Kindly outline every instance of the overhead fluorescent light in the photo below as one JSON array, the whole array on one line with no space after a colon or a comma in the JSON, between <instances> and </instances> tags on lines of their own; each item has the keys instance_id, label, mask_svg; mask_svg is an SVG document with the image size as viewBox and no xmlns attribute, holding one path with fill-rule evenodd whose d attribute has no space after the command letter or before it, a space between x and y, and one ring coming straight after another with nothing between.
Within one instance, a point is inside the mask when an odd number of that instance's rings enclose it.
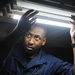
<instances>
[{"instance_id":1,"label":"overhead fluorescent light","mask_svg":"<svg viewBox=\"0 0 75 75\"><path fill-rule=\"evenodd\" d=\"M59 19L67 21L71 21L71 17L70 19L71 14L69 17L58 15L50 13L43 12L39 11L39 14L38 12L37 17L40 16L51 18ZM17 10L12 11L12 13L20 15L22 15L28 10L30 9L25 9L22 11L15 11Z\"/></svg>"},{"instance_id":2,"label":"overhead fluorescent light","mask_svg":"<svg viewBox=\"0 0 75 75\"><path fill-rule=\"evenodd\" d=\"M75 15L75 12L71 11L66 11L68 10L61 9L54 7L41 4L28 1L22 2L24 1L17 1L17 6L18 6L23 8L21 12L17 11L13 11L14 14L18 14L18 15L14 15L13 18L16 19L20 19L21 16L22 15L28 10L30 9L34 9L39 11L39 13L37 15L38 19L37 17L37 22L40 23L50 25L60 26L65 27L71 28L71 23L69 22L73 19L71 19L71 15ZM42 19L38 16L47 17L48 19L45 18L42 18ZM20 16L18 16L19 14ZM51 18L50 20L49 18Z\"/></svg>"},{"instance_id":3,"label":"overhead fluorescent light","mask_svg":"<svg viewBox=\"0 0 75 75\"><path fill-rule=\"evenodd\" d=\"M39 11L40 12L36 15L39 16L41 16L51 18L57 19L58 20L46 19L41 19L38 17L37 22L39 23L43 23L48 25L52 25L59 26L66 27L70 28L71 27L71 23L69 22L73 19L69 18L72 16L70 15L75 15L75 12L71 11L66 11L68 10L61 9L54 7L41 4L28 1L22 2L24 1L17 1L17 6L19 6L23 8L21 12L14 11L14 14L16 14L16 12L21 15L26 12L28 9L34 9ZM14 16L15 18L19 18L16 16L16 17ZM63 20L63 22L59 21L62 20ZM31 8L31 6L32 6L32 7ZM64 22L65 21L67 22ZM22 14L21 14L21 13L22 13Z\"/></svg>"},{"instance_id":4,"label":"overhead fluorescent light","mask_svg":"<svg viewBox=\"0 0 75 75\"><path fill-rule=\"evenodd\" d=\"M38 23L40 23L50 25L59 26L69 28L71 28L71 24L70 23L66 23L57 21L49 20L39 19L39 18L35 21Z\"/></svg>"},{"instance_id":5,"label":"overhead fluorescent light","mask_svg":"<svg viewBox=\"0 0 75 75\"><path fill-rule=\"evenodd\" d=\"M40 19L39 16L36 20L37 23L40 23L48 25L61 26L62 27L71 28L71 23L67 23L58 21L50 20ZM18 19L18 21L21 17L21 15L13 15L13 19Z\"/></svg>"},{"instance_id":6,"label":"overhead fluorescent light","mask_svg":"<svg viewBox=\"0 0 75 75\"><path fill-rule=\"evenodd\" d=\"M13 15L13 17L11 18L19 20L21 17L21 15Z\"/></svg>"}]
</instances>

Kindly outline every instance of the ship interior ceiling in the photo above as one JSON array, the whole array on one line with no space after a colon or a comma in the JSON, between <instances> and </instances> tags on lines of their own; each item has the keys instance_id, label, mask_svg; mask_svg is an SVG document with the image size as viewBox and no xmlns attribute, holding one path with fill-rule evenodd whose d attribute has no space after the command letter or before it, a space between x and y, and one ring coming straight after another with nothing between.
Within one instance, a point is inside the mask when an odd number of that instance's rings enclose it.
<instances>
[{"instance_id":1,"label":"ship interior ceiling","mask_svg":"<svg viewBox=\"0 0 75 75\"><path fill-rule=\"evenodd\" d=\"M22 15L25 9L25 8L21 6L22 4L23 2L23 4L29 2L27 3L31 3L31 5L35 4L40 5L46 7L44 8L48 7L48 9L50 9L50 7L52 7L56 9L67 11L72 12L74 13L75 11L75 0L0 0L0 42L2 42L15 27L18 21L18 20L11 18L12 17L14 12ZM65 61L67 61L73 63L73 51L71 45L70 33L68 32L70 32L70 28L62 27L58 26L50 25L40 23L38 24L44 25L46 26L48 31L47 34L47 43L45 45L44 49L46 52L51 54ZM56 17L58 18L43 16L45 15L42 15L38 16L44 19L48 19L48 20L50 19L56 21L60 20L58 21L62 22L61 21L66 23L67 21L70 25L69 21L61 20L59 19L61 18ZM53 16L56 15L56 10L55 13L52 14L50 11L50 10L44 9L44 10L41 8L37 9L36 7L35 9L41 12L43 12L49 14L51 13ZM34 9L32 5L29 9L29 7L25 4L24 6L26 5L26 10L31 9L31 7ZM73 14L72 14L69 16L65 15L67 14L65 13L64 12L65 16L65 17L70 18L71 15L75 15ZM61 15L63 14L59 15L59 14L58 12L57 16L63 16Z\"/></svg>"}]
</instances>

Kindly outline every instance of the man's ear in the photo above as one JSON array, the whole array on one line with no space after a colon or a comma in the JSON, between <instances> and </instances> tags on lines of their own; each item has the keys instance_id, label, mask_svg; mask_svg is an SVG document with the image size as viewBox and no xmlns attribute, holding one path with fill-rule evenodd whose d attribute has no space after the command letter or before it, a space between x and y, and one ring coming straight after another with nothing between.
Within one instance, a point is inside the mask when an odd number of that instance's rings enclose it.
<instances>
[{"instance_id":1,"label":"man's ear","mask_svg":"<svg viewBox=\"0 0 75 75\"><path fill-rule=\"evenodd\" d=\"M46 38L44 38L42 44L42 46L45 45L46 41Z\"/></svg>"}]
</instances>

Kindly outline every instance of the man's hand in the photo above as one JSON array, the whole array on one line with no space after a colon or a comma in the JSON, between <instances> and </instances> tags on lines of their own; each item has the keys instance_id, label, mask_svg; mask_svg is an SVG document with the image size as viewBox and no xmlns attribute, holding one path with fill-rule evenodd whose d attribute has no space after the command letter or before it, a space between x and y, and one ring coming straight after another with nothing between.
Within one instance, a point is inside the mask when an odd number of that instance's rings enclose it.
<instances>
[{"instance_id":1,"label":"man's hand","mask_svg":"<svg viewBox=\"0 0 75 75\"><path fill-rule=\"evenodd\" d=\"M72 43L75 43L75 16L71 16L71 17L73 21L70 22L73 24L70 30L71 39Z\"/></svg>"},{"instance_id":2,"label":"man's hand","mask_svg":"<svg viewBox=\"0 0 75 75\"><path fill-rule=\"evenodd\" d=\"M70 30L70 32L72 44L75 44L75 16L71 16L71 17L73 21L71 23L73 24ZM75 47L73 47L73 56L74 62L73 60L74 66L74 75L75 75Z\"/></svg>"},{"instance_id":3,"label":"man's hand","mask_svg":"<svg viewBox=\"0 0 75 75\"><path fill-rule=\"evenodd\" d=\"M36 23L36 17L35 16L38 12L38 11L31 9L29 10L24 14L23 15L18 23L18 27L17 28L18 32L22 33L20 34L23 35L29 30L32 25Z\"/></svg>"}]
</instances>

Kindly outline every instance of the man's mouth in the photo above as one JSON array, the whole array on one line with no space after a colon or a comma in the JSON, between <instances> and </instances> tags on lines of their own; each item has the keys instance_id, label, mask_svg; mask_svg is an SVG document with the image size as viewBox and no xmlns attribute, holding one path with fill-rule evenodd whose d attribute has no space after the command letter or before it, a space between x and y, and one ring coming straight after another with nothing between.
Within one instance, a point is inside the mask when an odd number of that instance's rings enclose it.
<instances>
[{"instance_id":1,"label":"man's mouth","mask_svg":"<svg viewBox=\"0 0 75 75\"><path fill-rule=\"evenodd\" d=\"M34 49L32 47L26 46L27 50L32 51Z\"/></svg>"}]
</instances>

